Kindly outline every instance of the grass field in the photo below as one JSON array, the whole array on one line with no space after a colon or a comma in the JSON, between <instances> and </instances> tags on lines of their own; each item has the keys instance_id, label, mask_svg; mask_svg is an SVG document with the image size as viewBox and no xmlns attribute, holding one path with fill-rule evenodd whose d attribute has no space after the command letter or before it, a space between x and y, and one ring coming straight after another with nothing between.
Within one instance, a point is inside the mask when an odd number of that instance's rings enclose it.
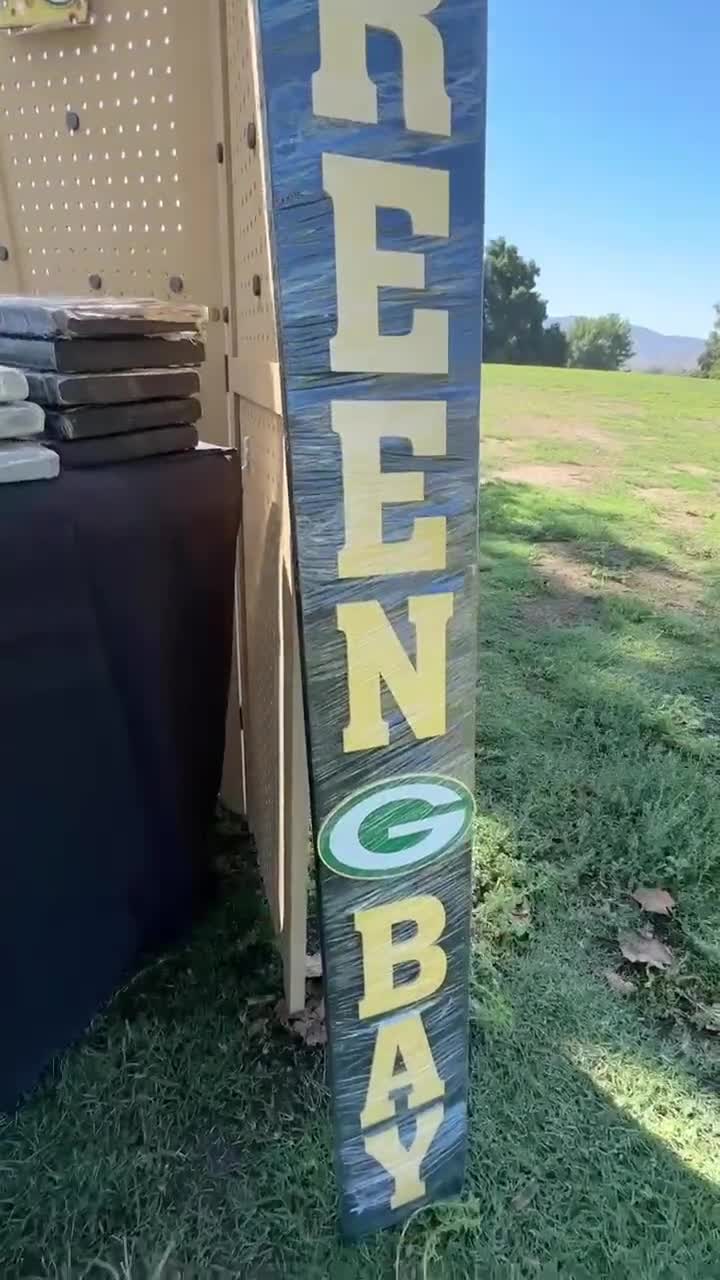
<instances>
[{"instance_id":1,"label":"grass field","mask_svg":"<svg viewBox=\"0 0 720 1280\"><path fill-rule=\"evenodd\" d=\"M0 1276L240 1277L351 1280L472 1277L478 1280L696 1280L720 1276L720 513L720 382L491 367L486 372L481 631L472 1050L472 1148L466 1199L419 1215L406 1230L349 1250L337 1241L323 1055L291 1044L267 1014L279 994L279 974L260 907L232 872L241 847L230 829L218 835L227 899L192 942L124 991L35 1101L0 1129ZM617 935L651 925L674 954L670 969L648 972L623 960ZM668 889L678 904L673 919L645 917L629 895L639 885Z\"/></svg>"}]
</instances>

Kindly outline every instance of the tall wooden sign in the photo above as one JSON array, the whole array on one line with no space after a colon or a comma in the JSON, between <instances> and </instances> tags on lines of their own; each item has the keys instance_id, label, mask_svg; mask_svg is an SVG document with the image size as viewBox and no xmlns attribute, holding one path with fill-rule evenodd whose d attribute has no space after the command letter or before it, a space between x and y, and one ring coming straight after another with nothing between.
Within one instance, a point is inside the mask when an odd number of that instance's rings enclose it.
<instances>
[{"instance_id":1,"label":"tall wooden sign","mask_svg":"<svg viewBox=\"0 0 720 1280\"><path fill-rule=\"evenodd\" d=\"M482 290L486 0L257 0L267 114L267 158L300 594L313 807L317 844L338 1171L344 1231L355 1236L397 1222L425 1203L457 1193L463 1182L467 1121L467 1048L477 620L476 559Z\"/></svg>"}]
</instances>

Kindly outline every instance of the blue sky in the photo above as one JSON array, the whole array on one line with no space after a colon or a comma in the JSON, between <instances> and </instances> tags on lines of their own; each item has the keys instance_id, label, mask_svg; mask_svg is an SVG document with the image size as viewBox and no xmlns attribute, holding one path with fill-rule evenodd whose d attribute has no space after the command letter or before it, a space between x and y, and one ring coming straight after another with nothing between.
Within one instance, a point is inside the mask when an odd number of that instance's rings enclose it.
<instances>
[{"instance_id":1,"label":"blue sky","mask_svg":"<svg viewBox=\"0 0 720 1280\"><path fill-rule=\"evenodd\" d=\"M720 8L715 0L490 0L490 74L487 207L487 237L504 234L542 267L540 286L553 315L618 311L633 321L669 333L705 336L712 325L714 301L720 301Z\"/></svg>"}]
</instances>

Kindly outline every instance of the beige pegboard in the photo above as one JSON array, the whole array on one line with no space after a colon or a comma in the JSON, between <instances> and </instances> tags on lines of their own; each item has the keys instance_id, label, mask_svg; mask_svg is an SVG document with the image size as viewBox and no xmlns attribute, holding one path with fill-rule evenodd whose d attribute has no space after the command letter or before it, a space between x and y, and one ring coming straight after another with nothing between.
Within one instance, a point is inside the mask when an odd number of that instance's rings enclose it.
<instances>
[{"instance_id":1,"label":"beige pegboard","mask_svg":"<svg viewBox=\"0 0 720 1280\"><path fill-rule=\"evenodd\" d=\"M4 185L0 197L0 242L9 253L0 266L0 291L89 293L184 298L208 305L212 318L208 335L208 366L204 374L205 436L220 443L228 438L224 393L224 336L216 183L217 149L212 104L213 55L205 10L193 0L122 0L94 0L88 26L0 35L0 160Z\"/></svg>"},{"instance_id":2,"label":"beige pegboard","mask_svg":"<svg viewBox=\"0 0 720 1280\"><path fill-rule=\"evenodd\" d=\"M259 86L251 7L247 0L227 0L227 67L229 96L232 106L229 122L229 141L233 211L233 248L234 267L232 355L246 361L273 362L278 360L277 330L272 288L262 160L263 137L259 117Z\"/></svg>"}]
</instances>

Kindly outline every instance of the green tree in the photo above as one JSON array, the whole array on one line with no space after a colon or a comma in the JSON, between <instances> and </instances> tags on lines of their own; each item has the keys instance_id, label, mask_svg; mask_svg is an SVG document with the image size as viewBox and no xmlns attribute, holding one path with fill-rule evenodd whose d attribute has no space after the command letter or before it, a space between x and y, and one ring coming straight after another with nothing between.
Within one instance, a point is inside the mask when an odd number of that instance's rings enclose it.
<instances>
[{"instance_id":1,"label":"green tree","mask_svg":"<svg viewBox=\"0 0 720 1280\"><path fill-rule=\"evenodd\" d=\"M615 313L595 318L578 318L568 332L569 350L569 363L571 367L586 369L613 371L623 368L634 353L630 323Z\"/></svg>"},{"instance_id":2,"label":"green tree","mask_svg":"<svg viewBox=\"0 0 720 1280\"><path fill-rule=\"evenodd\" d=\"M541 364L556 367L567 367L569 359L569 344L567 336L559 324L553 324L546 327L544 332Z\"/></svg>"},{"instance_id":3,"label":"green tree","mask_svg":"<svg viewBox=\"0 0 720 1280\"><path fill-rule=\"evenodd\" d=\"M715 324L707 342L705 350L698 360L698 366L701 376L708 378L720 378L720 304L716 304L715 308L716 316Z\"/></svg>"},{"instance_id":4,"label":"green tree","mask_svg":"<svg viewBox=\"0 0 720 1280\"><path fill-rule=\"evenodd\" d=\"M485 263L484 328L484 359L492 363L565 365L567 361L567 342L558 325L546 329L547 305L536 288L541 269L534 261L523 259L515 245L510 244L503 238L497 238L487 246Z\"/></svg>"}]
</instances>

